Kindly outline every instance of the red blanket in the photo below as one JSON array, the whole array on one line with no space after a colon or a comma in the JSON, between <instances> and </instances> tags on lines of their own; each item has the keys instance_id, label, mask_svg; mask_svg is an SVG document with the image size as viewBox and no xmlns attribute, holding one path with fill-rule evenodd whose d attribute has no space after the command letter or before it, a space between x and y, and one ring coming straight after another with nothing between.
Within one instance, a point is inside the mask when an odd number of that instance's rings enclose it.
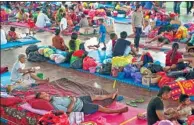
<instances>
[{"instance_id":1,"label":"red blanket","mask_svg":"<svg viewBox=\"0 0 194 125\"><path fill-rule=\"evenodd\" d=\"M7 72L8 72L8 67L1 67L0 74Z\"/></svg>"}]
</instances>

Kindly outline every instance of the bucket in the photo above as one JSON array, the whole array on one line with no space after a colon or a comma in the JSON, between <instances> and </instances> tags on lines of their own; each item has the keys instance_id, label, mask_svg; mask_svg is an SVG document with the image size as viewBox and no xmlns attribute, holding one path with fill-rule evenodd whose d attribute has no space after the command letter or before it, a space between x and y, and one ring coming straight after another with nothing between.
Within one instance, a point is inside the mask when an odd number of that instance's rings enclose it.
<instances>
[{"instance_id":1,"label":"bucket","mask_svg":"<svg viewBox=\"0 0 194 125\"><path fill-rule=\"evenodd\" d=\"M96 71L96 67L90 67L89 70L90 73L95 73Z\"/></svg>"},{"instance_id":2,"label":"bucket","mask_svg":"<svg viewBox=\"0 0 194 125\"><path fill-rule=\"evenodd\" d=\"M44 74L42 73L37 73L37 77L38 77L43 80L44 78Z\"/></svg>"}]
</instances>

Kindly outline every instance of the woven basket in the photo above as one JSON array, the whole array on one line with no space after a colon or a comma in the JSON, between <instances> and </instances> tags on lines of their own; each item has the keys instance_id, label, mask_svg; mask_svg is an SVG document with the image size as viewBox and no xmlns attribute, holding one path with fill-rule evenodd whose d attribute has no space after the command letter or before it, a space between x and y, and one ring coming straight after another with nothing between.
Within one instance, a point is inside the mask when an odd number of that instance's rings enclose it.
<instances>
[{"instance_id":1,"label":"woven basket","mask_svg":"<svg viewBox=\"0 0 194 125\"><path fill-rule=\"evenodd\" d=\"M161 76L156 74L153 74L149 75L144 75L142 78L142 84L145 85L149 86L152 85L157 85L158 83L161 78Z\"/></svg>"}]
</instances>

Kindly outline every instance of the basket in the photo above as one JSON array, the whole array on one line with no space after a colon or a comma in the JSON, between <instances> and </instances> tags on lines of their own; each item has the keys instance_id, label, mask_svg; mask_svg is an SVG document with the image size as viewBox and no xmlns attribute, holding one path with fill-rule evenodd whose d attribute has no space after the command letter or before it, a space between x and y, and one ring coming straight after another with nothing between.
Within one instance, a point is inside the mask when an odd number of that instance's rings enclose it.
<instances>
[{"instance_id":1,"label":"basket","mask_svg":"<svg viewBox=\"0 0 194 125\"><path fill-rule=\"evenodd\" d=\"M150 75L144 75L142 78L142 84L147 86L151 86L149 85L153 86L157 85L159 81L161 78L161 76L156 74L152 74Z\"/></svg>"}]
</instances>

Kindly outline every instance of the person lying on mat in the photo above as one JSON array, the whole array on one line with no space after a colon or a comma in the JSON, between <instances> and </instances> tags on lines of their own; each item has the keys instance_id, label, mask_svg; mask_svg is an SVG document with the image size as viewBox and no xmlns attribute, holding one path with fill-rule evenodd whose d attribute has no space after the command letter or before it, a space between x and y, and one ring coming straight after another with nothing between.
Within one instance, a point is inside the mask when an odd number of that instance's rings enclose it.
<instances>
[{"instance_id":1,"label":"person lying on mat","mask_svg":"<svg viewBox=\"0 0 194 125\"><path fill-rule=\"evenodd\" d=\"M47 83L49 82L49 78L45 79L41 79L34 74L32 73L35 73L35 69L34 67L30 68L25 68L26 58L27 57L23 54L19 54L17 61L14 63L11 73L11 82L15 83L17 84L8 87L8 91L10 91L16 87L17 87L19 83L25 83L23 84L22 85L22 86L34 84L40 84Z\"/></svg>"},{"instance_id":2,"label":"person lying on mat","mask_svg":"<svg viewBox=\"0 0 194 125\"><path fill-rule=\"evenodd\" d=\"M19 37L17 33L15 31L15 27L10 27L10 30L7 35L7 40L10 41L14 41L18 39L19 39Z\"/></svg>"},{"instance_id":3,"label":"person lying on mat","mask_svg":"<svg viewBox=\"0 0 194 125\"><path fill-rule=\"evenodd\" d=\"M164 114L164 106L163 102L164 100L168 100L171 96L171 88L169 86L166 86L162 87L159 91L159 92L157 96L152 98L148 104L147 111L147 119L148 125L152 125L156 123L157 121L166 120L172 118L177 118L178 116L178 114L172 114L170 118L169 116Z\"/></svg>"},{"instance_id":4,"label":"person lying on mat","mask_svg":"<svg viewBox=\"0 0 194 125\"><path fill-rule=\"evenodd\" d=\"M1 38L1 45L4 44L6 44L7 43L6 34L3 28L2 29L2 25L0 25Z\"/></svg>"},{"instance_id":5,"label":"person lying on mat","mask_svg":"<svg viewBox=\"0 0 194 125\"><path fill-rule=\"evenodd\" d=\"M63 39L60 35L60 29L56 29L55 34L55 35L52 39L52 46L53 46L57 49L64 51L67 51L68 49L68 48L65 44Z\"/></svg>"},{"instance_id":6,"label":"person lying on mat","mask_svg":"<svg viewBox=\"0 0 194 125\"><path fill-rule=\"evenodd\" d=\"M176 31L174 28L169 28L168 30L162 31L160 33L160 28L158 34L158 35L152 39L145 42L146 43L150 43L156 40L158 41L158 42L157 46L160 47L161 47L165 44L168 44L173 41L175 37Z\"/></svg>"},{"instance_id":7,"label":"person lying on mat","mask_svg":"<svg viewBox=\"0 0 194 125\"><path fill-rule=\"evenodd\" d=\"M86 114L92 114L98 112L98 111L101 112L110 114L115 113L123 113L128 112L128 107L126 107L118 109L114 109L106 108L100 105L92 103L94 102L92 101L102 101L106 99L115 99L118 93L118 89L116 92L108 95L101 95L87 96L73 97L69 96L71 97L65 96L67 97L62 97L50 96L48 93L44 92L37 93L36 96L37 99L43 99L48 101L53 105L56 110L61 110L67 113L76 112L83 112Z\"/></svg>"},{"instance_id":8,"label":"person lying on mat","mask_svg":"<svg viewBox=\"0 0 194 125\"><path fill-rule=\"evenodd\" d=\"M117 40L114 47L113 52L113 57L118 56L126 56L130 53L132 53L130 52L134 53L136 56L137 54L135 50L131 45L131 42L127 40L126 41L127 36L127 32L124 31L120 33L120 38L118 39Z\"/></svg>"},{"instance_id":9,"label":"person lying on mat","mask_svg":"<svg viewBox=\"0 0 194 125\"><path fill-rule=\"evenodd\" d=\"M79 49L81 42L79 38L78 40L78 34L76 33L72 33L71 38L71 39L68 44L69 52L71 52L79 50Z\"/></svg>"}]
</instances>

